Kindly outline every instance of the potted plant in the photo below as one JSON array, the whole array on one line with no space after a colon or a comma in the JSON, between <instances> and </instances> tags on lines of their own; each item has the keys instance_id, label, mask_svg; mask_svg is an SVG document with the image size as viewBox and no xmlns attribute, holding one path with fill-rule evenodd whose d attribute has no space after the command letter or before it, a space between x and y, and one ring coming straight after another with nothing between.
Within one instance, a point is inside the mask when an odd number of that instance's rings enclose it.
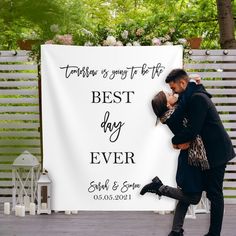
<instances>
[{"instance_id":1,"label":"potted plant","mask_svg":"<svg viewBox=\"0 0 236 236\"><path fill-rule=\"evenodd\" d=\"M20 35L20 39L18 41L17 39L17 44L21 50L32 50L32 46L35 44L36 44L40 41L38 36L36 32L34 31L31 32L23 33Z\"/></svg>"},{"instance_id":2,"label":"potted plant","mask_svg":"<svg viewBox=\"0 0 236 236\"><path fill-rule=\"evenodd\" d=\"M190 48L195 49L199 49L201 45L202 41L202 37L190 37L192 38L188 38L187 40L190 46Z\"/></svg>"}]
</instances>

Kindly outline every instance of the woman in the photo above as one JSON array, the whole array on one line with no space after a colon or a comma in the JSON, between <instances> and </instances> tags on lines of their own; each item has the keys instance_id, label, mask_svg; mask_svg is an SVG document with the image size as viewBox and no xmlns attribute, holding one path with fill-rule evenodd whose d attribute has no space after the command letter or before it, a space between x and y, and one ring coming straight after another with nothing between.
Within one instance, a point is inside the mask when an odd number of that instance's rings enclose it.
<instances>
[{"instance_id":1,"label":"woman","mask_svg":"<svg viewBox=\"0 0 236 236\"><path fill-rule=\"evenodd\" d=\"M182 149L178 158L178 164L176 178L178 188L175 188L164 185L158 177L155 177L150 184L145 185L139 194L143 195L147 192L155 193L161 196L167 196L179 200L179 201L176 207L172 230L169 236L179 236L183 235L183 230L182 228L187 210L190 204L196 204L200 201L203 188L203 173L200 169L208 169L209 167L206 157L205 149L200 136L199 136L190 144L182 144L178 147ZM180 101L177 104L177 97L172 94L161 91L156 95L152 101L152 106L157 118L164 124L168 125L168 126L174 134L180 132L183 127L187 125L187 121L183 116L184 112L183 111L186 105L187 100L192 94L198 85L197 84L190 82L184 97L182 96Z\"/></svg>"}]
</instances>

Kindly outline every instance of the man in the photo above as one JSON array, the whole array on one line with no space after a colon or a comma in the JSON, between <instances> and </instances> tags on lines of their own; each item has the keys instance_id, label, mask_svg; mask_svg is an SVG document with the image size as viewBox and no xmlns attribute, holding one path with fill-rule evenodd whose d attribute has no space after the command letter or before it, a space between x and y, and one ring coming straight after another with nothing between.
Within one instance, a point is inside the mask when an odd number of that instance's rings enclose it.
<instances>
[{"instance_id":1,"label":"man","mask_svg":"<svg viewBox=\"0 0 236 236\"><path fill-rule=\"evenodd\" d=\"M211 96L204 90L202 86L198 86L200 87L196 90L187 103L185 114L188 119L190 125L177 134L172 139L172 141L174 148L184 149L188 147L188 143L195 139L198 134L201 136L206 150L207 158L211 169L204 171L205 178L204 179L205 189L207 196L211 203L210 224L209 231L205 236L220 236L222 224L224 208L223 187L224 174L226 165L228 161L235 157L235 153L230 139L224 128L217 111L213 103L210 98ZM181 69L176 69L171 71L166 80L172 90L180 95L186 90L189 80L187 73Z\"/></svg>"}]
</instances>

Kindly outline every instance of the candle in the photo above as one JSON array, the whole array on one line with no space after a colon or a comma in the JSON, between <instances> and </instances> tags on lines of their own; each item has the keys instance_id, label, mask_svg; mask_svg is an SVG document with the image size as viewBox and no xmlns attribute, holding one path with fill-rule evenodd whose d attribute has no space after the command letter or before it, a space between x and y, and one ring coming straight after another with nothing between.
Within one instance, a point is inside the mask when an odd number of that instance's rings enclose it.
<instances>
[{"instance_id":1,"label":"candle","mask_svg":"<svg viewBox=\"0 0 236 236\"><path fill-rule=\"evenodd\" d=\"M42 210L47 210L47 203L42 203L41 206Z\"/></svg>"},{"instance_id":2,"label":"candle","mask_svg":"<svg viewBox=\"0 0 236 236\"><path fill-rule=\"evenodd\" d=\"M28 211L30 210L30 200L29 196L24 196L24 202L25 210Z\"/></svg>"},{"instance_id":3,"label":"candle","mask_svg":"<svg viewBox=\"0 0 236 236\"><path fill-rule=\"evenodd\" d=\"M4 214L9 215L10 215L10 203L9 202L5 202L4 205Z\"/></svg>"},{"instance_id":4,"label":"candle","mask_svg":"<svg viewBox=\"0 0 236 236\"><path fill-rule=\"evenodd\" d=\"M31 201L30 205L29 209L30 207L30 215L35 215L36 207L35 203L32 203Z\"/></svg>"},{"instance_id":5,"label":"candle","mask_svg":"<svg viewBox=\"0 0 236 236\"><path fill-rule=\"evenodd\" d=\"M71 213L71 211L67 210L65 212L66 215L70 215Z\"/></svg>"},{"instance_id":6,"label":"candle","mask_svg":"<svg viewBox=\"0 0 236 236\"><path fill-rule=\"evenodd\" d=\"M20 205L16 205L15 208L15 216L19 216L20 208L21 206Z\"/></svg>"},{"instance_id":7,"label":"candle","mask_svg":"<svg viewBox=\"0 0 236 236\"><path fill-rule=\"evenodd\" d=\"M72 214L78 214L78 210L74 210L73 209Z\"/></svg>"},{"instance_id":8,"label":"candle","mask_svg":"<svg viewBox=\"0 0 236 236\"><path fill-rule=\"evenodd\" d=\"M25 206L23 205L21 205L19 209L19 215L20 217L24 217L25 215Z\"/></svg>"}]
</instances>

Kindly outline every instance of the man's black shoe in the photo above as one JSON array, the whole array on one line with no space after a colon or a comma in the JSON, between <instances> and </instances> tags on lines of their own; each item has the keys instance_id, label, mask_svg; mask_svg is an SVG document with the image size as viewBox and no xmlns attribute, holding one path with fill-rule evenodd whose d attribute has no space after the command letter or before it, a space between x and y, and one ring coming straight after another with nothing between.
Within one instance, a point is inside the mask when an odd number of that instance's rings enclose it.
<instances>
[{"instance_id":1,"label":"man's black shoe","mask_svg":"<svg viewBox=\"0 0 236 236\"><path fill-rule=\"evenodd\" d=\"M184 230L182 229L181 228L180 232L171 231L168 235L169 236L184 236Z\"/></svg>"},{"instance_id":2,"label":"man's black shoe","mask_svg":"<svg viewBox=\"0 0 236 236\"><path fill-rule=\"evenodd\" d=\"M156 177L152 179L152 182L144 186L141 191L140 194L143 195L148 192L158 194L160 196L162 195L159 190L159 189L163 184L161 180L156 176Z\"/></svg>"}]
</instances>

